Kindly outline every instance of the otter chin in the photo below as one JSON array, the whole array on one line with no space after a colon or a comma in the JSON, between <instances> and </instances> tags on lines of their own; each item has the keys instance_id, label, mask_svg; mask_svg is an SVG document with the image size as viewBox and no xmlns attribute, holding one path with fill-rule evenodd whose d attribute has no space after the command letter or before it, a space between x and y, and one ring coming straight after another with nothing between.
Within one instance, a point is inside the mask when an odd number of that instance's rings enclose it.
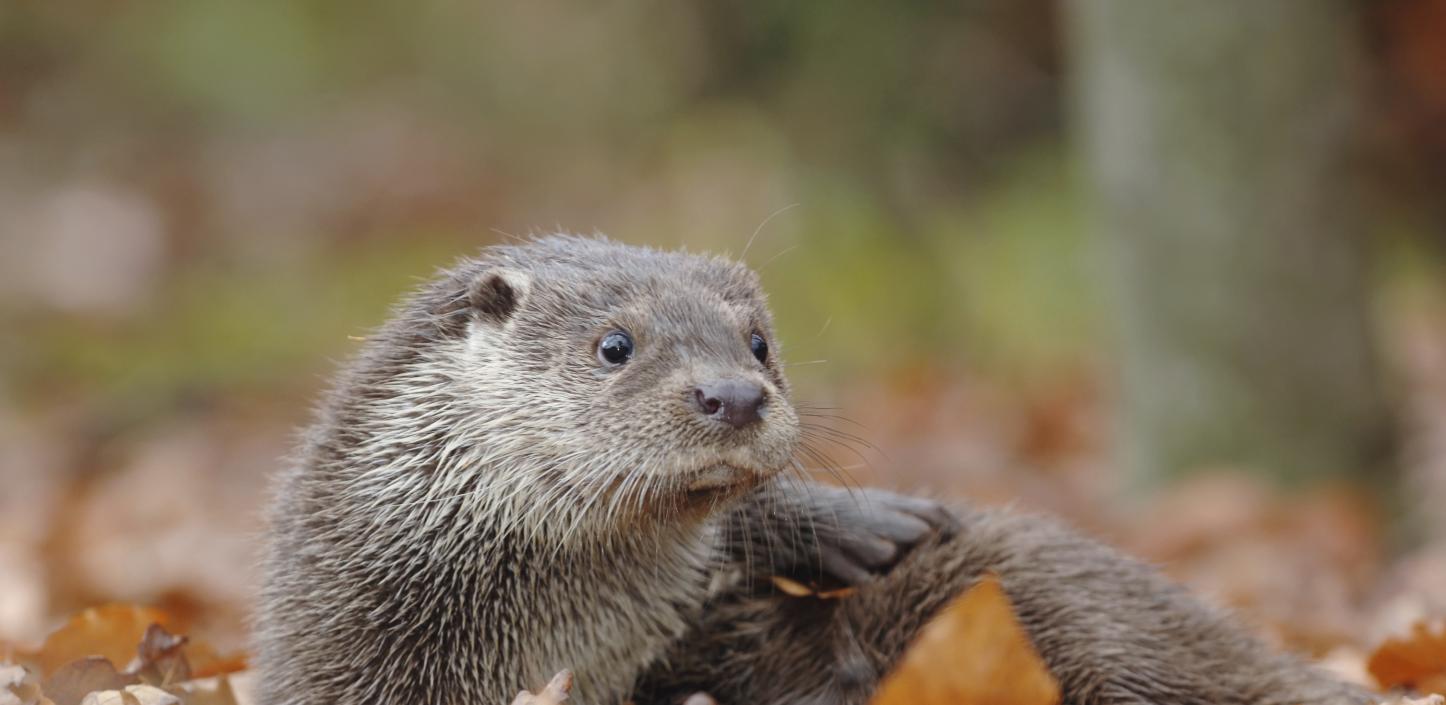
<instances>
[{"instance_id":1,"label":"otter chin","mask_svg":"<svg viewBox=\"0 0 1446 705\"><path fill-rule=\"evenodd\" d=\"M779 471L763 471L731 464L719 463L691 476L683 491L684 498L687 505L695 507L706 507L738 497L756 488L775 475Z\"/></svg>"},{"instance_id":2,"label":"otter chin","mask_svg":"<svg viewBox=\"0 0 1446 705\"><path fill-rule=\"evenodd\" d=\"M693 476L686 487L689 492L710 491L755 485L774 473L764 473L729 464L720 463L712 466Z\"/></svg>"}]
</instances>

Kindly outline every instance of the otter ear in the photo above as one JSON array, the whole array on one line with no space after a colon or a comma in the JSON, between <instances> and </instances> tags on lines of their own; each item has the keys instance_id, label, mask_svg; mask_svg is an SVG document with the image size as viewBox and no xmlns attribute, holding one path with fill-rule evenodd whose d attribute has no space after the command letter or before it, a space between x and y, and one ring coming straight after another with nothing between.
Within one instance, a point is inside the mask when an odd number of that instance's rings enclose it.
<instances>
[{"instance_id":1,"label":"otter ear","mask_svg":"<svg viewBox=\"0 0 1446 705\"><path fill-rule=\"evenodd\" d=\"M492 270L484 273L470 283L468 290L468 301L473 310L482 316L500 322L505 321L513 315L520 304L527 287L527 278L520 273L509 270Z\"/></svg>"},{"instance_id":2,"label":"otter ear","mask_svg":"<svg viewBox=\"0 0 1446 705\"><path fill-rule=\"evenodd\" d=\"M472 275L462 282L462 288L431 309L439 328L450 334L461 334L465 332L469 321L478 320L495 324L502 324L513 316L526 296L531 281L524 273L505 269L489 269Z\"/></svg>"}]
</instances>

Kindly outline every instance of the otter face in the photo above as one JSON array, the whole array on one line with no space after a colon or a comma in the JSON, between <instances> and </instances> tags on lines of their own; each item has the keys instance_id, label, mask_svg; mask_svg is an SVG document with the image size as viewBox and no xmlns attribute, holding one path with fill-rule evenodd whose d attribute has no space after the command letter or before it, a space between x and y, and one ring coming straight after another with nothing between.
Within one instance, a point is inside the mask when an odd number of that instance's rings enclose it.
<instances>
[{"instance_id":1,"label":"otter face","mask_svg":"<svg viewBox=\"0 0 1446 705\"><path fill-rule=\"evenodd\" d=\"M455 398L470 405L477 425L473 442L506 474L509 467L532 469L535 482L556 484L575 501L622 516L632 513L656 514L664 506L685 514L738 495L789 466L801 433L777 351L771 318L755 273L740 264L717 258L631 247L596 239L554 237L523 245L494 248L452 274L452 282L466 287L466 296L450 296L446 316L466 315L455 344L462 360L453 382L465 388Z\"/></svg>"}]
</instances>

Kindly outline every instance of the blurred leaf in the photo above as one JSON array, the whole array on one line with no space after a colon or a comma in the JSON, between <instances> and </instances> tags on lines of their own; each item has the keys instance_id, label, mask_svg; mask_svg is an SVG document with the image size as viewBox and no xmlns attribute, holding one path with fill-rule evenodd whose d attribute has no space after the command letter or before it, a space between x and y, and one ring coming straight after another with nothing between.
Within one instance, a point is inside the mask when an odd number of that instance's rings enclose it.
<instances>
[{"instance_id":1,"label":"blurred leaf","mask_svg":"<svg viewBox=\"0 0 1446 705\"><path fill-rule=\"evenodd\" d=\"M1437 692L1446 691L1446 622L1430 624L1423 621L1414 624L1410 634L1403 638L1386 639L1369 658L1367 668L1382 688L1388 689L1405 687L1427 692Z\"/></svg>"},{"instance_id":2,"label":"blurred leaf","mask_svg":"<svg viewBox=\"0 0 1446 705\"><path fill-rule=\"evenodd\" d=\"M1012 607L997 578L990 575L953 602L924 628L920 635L882 685L872 701L873 705L1055 705L1062 699L1059 687L1016 619Z\"/></svg>"},{"instance_id":3,"label":"blurred leaf","mask_svg":"<svg viewBox=\"0 0 1446 705\"><path fill-rule=\"evenodd\" d=\"M36 657L44 675L55 674L63 665L91 656L99 656L113 663L129 663L151 624L171 625L171 617L161 610L126 604L109 604L85 610L74 616L63 626L48 636Z\"/></svg>"},{"instance_id":4,"label":"blurred leaf","mask_svg":"<svg viewBox=\"0 0 1446 705\"><path fill-rule=\"evenodd\" d=\"M169 688L169 691L180 696L185 705L239 705L243 702L233 686L231 678L226 676L216 678L200 679L178 684Z\"/></svg>"},{"instance_id":5,"label":"blurred leaf","mask_svg":"<svg viewBox=\"0 0 1446 705\"><path fill-rule=\"evenodd\" d=\"M137 655L126 668L126 672L137 676L147 684L163 686L182 681L191 680L191 669L183 649L189 640L185 637L171 634L158 624L151 624L147 629L137 649Z\"/></svg>"},{"instance_id":6,"label":"blurred leaf","mask_svg":"<svg viewBox=\"0 0 1446 705\"><path fill-rule=\"evenodd\" d=\"M55 705L80 705L91 694L96 692L113 691L136 683L135 677L118 672L111 660L98 656L90 656L69 663L59 669L45 681L44 692L54 701Z\"/></svg>"},{"instance_id":7,"label":"blurred leaf","mask_svg":"<svg viewBox=\"0 0 1446 705\"><path fill-rule=\"evenodd\" d=\"M249 666L245 653L236 653L220 654L208 643L202 641L188 644L185 648L184 653L190 665L192 678L202 679L220 675L230 674L245 670Z\"/></svg>"}]
</instances>

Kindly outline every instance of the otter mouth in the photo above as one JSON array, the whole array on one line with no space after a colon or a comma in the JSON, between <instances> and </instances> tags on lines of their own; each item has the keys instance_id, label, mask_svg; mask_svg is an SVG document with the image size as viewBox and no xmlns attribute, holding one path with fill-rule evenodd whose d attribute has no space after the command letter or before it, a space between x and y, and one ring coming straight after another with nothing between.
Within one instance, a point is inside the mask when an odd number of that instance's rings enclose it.
<instances>
[{"instance_id":1,"label":"otter mouth","mask_svg":"<svg viewBox=\"0 0 1446 705\"><path fill-rule=\"evenodd\" d=\"M706 468L692 477L685 487L684 493L690 503L710 502L751 489L765 479L769 473L762 472L754 469L725 463L720 463Z\"/></svg>"}]
</instances>

